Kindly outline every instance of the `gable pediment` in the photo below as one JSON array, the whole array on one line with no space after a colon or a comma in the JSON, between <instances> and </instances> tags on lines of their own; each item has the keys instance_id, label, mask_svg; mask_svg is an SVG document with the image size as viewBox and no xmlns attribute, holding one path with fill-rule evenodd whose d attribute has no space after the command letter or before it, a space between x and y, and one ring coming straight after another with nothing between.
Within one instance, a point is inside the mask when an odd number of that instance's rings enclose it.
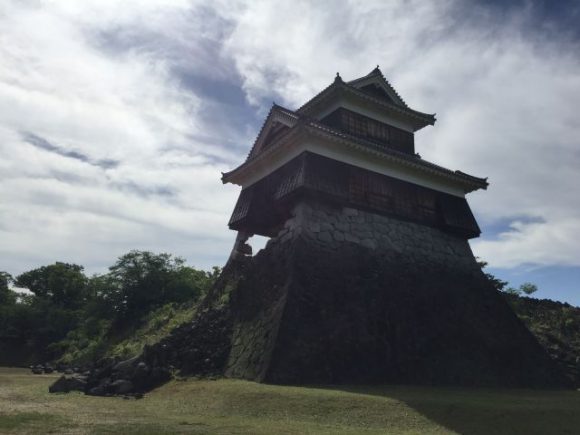
<instances>
[{"instance_id":1,"label":"gable pediment","mask_svg":"<svg viewBox=\"0 0 580 435\"><path fill-rule=\"evenodd\" d=\"M250 158L258 154L296 125L298 118L295 114L277 105L273 105L273 106L263 125L249 154L249 158Z\"/></svg>"},{"instance_id":2,"label":"gable pediment","mask_svg":"<svg viewBox=\"0 0 580 435\"><path fill-rule=\"evenodd\" d=\"M374 118L382 122L390 123L394 126L410 132L414 132L428 125L433 125L436 120L434 114L429 114L417 111L410 108L385 78L382 73L377 67L367 75L345 83L337 72L334 82L299 108L295 113L313 117L320 120L341 105L350 110L359 111L366 116ZM357 106L355 107L346 107L346 103Z\"/></svg>"},{"instance_id":3,"label":"gable pediment","mask_svg":"<svg viewBox=\"0 0 580 435\"><path fill-rule=\"evenodd\" d=\"M383 88L376 84L370 84L360 88L360 90L372 96L379 98L385 99L389 102L391 103L395 103L389 94Z\"/></svg>"},{"instance_id":4,"label":"gable pediment","mask_svg":"<svg viewBox=\"0 0 580 435\"><path fill-rule=\"evenodd\" d=\"M385 78L379 68L377 67L367 75L358 79L346 83L349 85L376 98L382 99L392 104L402 107L407 108L408 106L391 85Z\"/></svg>"}]
</instances>

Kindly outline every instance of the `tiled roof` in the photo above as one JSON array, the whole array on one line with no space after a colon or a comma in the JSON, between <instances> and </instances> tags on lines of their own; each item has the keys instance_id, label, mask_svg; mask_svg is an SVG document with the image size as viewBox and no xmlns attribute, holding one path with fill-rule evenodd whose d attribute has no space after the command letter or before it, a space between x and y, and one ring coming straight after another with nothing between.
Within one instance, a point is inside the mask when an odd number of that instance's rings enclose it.
<instances>
[{"instance_id":1,"label":"tiled roof","mask_svg":"<svg viewBox=\"0 0 580 435\"><path fill-rule=\"evenodd\" d=\"M252 155L253 150L246 161L237 168L223 175L224 182L232 174L279 148L283 146L289 137L304 128L314 134L322 135L334 140L338 140L354 148L381 156L388 157L405 165L429 172L439 174L458 181L466 182L478 188L487 188L487 179L472 176L459 171L454 171L422 159L417 155L410 155L343 132L322 124L314 119L274 104L268 117L276 111L293 119L296 123L268 147L266 151Z\"/></svg>"},{"instance_id":2,"label":"tiled roof","mask_svg":"<svg viewBox=\"0 0 580 435\"><path fill-rule=\"evenodd\" d=\"M421 121L426 125L433 125L436 120L434 114L429 114L410 109L390 84L384 77L378 68L368 75L349 82L344 82L338 74L332 84L327 87L299 108L296 112L302 114L307 114L311 108L331 95L336 91L341 90L348 92L366 100L372 102L385 108L399 113L404 114ZM400 104L390 102L385 99L374 96L356 87L355 84L374 76L378 77L385 86L390 89L397 98Z\"/></svg>"},{"instance_id":3,"label":"tiled roof","mask_svg":"<svg viewBox=\"0 0 580 435\"><path fill-rule=\"evenodd\" d=\"M357 79L347 82L347 84L353 86L363 81L373 77L378 77L381 81L391 92L391 93L395 95L398 103L405 107L409 107L402 98L385 77L378 66L367 75Z\"/></svg>"}]
</instances>

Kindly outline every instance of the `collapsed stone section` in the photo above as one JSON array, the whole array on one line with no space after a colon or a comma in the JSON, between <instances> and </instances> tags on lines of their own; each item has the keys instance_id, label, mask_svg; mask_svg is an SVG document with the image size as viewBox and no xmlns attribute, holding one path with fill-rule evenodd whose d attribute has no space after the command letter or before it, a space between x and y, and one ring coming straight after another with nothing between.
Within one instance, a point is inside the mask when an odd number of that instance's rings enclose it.
<instances>
[{"instance_id":1,"label":"collapsed stone section","mask_svg":"<svg viewBox=\"0 0 580 435\"><path fill-rule=\"evenodd\" d=\"M296 206L284 227L253 260L246 276L240 281L231 305L233 322L232 346L226 370L228 376L275 383L347 383L360 382L527 387L553 387L566 385L564 380L537 342L485 278L475 260L466 240L427 226L353 209L303 201Z\"/></svg>"}]
</instances>

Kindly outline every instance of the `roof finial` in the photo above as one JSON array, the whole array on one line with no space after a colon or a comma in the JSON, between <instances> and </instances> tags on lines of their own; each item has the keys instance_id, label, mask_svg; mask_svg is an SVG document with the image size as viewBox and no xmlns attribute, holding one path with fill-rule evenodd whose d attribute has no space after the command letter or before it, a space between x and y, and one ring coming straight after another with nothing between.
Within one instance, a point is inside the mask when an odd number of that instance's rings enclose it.
<instances>
[{"instance_id":1,"label":"roof finial","mask_svg":"<svg viewBox=\"0 0 580 435\"><path fill-rule=\"evenodd\" d=\"M339 72L336 73L335 82L342 82L342 79Z\"/></svg>"}]
</instances>

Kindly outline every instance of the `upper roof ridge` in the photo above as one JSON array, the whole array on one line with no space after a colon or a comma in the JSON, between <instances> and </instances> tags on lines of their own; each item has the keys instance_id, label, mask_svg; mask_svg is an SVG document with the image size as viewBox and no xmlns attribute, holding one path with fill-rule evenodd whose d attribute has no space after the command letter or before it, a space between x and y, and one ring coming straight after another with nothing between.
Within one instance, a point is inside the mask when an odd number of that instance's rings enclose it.
<instances>
[{"instance_id":1,"label":"upper roof ridge","mask_svg":"<svg viewBox=\"0 0 580 435\"><path fill-rule=\"evenodd\" d=\"M407 104L396 90L386 78L380 68L378 64L370 73L362 77L346 82L346 84L351 86L355 86L360 83L374 77L378 77L381 83L386 89L388 94L390 94L393 98L394 103L397 103L406 108L408 108Z\"/></svg>"},{"instance_id":2,"label":"upper roof ridge","mask_svg":"<svg viewBox=\"0 0 580 435\"><path fill-rule=\"evenodd\" d=\"M326 98L332 95L336 92L344 91L356 93L360 96L389 108L421 120L425 124L415 126L416 130L428 125L433 125L435 122L435 115L421 112L411 109L384 76L378 65L371 72L362 77L346 82L342 78L338 72L333 81L325 88L297 109L294 112L301 115L308 113L313 106L320 103ZM385 92L387 97L382 97L362 88L372 84L378 86Z\"/></svg>"}]
</instances>

